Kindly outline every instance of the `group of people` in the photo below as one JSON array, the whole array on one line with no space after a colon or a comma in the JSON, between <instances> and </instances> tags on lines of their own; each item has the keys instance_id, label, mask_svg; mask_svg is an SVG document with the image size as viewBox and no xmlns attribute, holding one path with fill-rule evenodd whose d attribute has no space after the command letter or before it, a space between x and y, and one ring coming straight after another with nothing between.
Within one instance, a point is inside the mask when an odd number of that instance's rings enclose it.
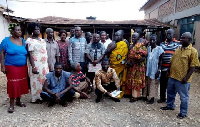
<instances>
[{"instance_id":1,"label":"group of people","mask_svg":"<svg viewBox=\"0 0 200 127\"><path fill-rule=\"evenodd\" d=\"M8 27L11 33L11 37L6 37L1 43L0 47L1 55L1 71L7 75L7 92L10 98L10 106L7 112L14 113L14 101L16 98L16 106L25 107L26 105L20 101L21 95L29 92L29 85L31 92L31 103L40 103L44 101L49 101L48 106L53 106L56 102L66 107L66 101L71 101L75 98L89 98L88 94L94 90L96 95L96 103L100 102L103 96L107 96L116 102L120 102L120 99L112 96L111 92L115 90L122 91L123 97L130 97L131 104L141 99L147 101L147 104L153 104L158 95L158 87L160 82L160 98L157 103L167 102L167 107L161 107L162 110L174 110L174 104L176 93L179 93L181 101L180 112L177 117L182 118L187 117L187 112L189 100L189 89L191 80L195 67L199 65L198 55L197 50L192 47L191 41L192 35L188 32L181 35L180 42L174 41L174 29L168 29L166 33L166 41L162 43L158 47L157 43L158 39L156 34L152 34L149 41L143 38L141 28L137 28L131 37L131 43L123 38L124 30L118 30L115 34L113 41L110 40L108 34L104 31L92 35L90 32L86 32L83 38L81 27L76 27L70 30L71 35L68 39L66 30L60 30L59 34L60 40L54 41L54 32L52 28L46 28L47 38L43 39L39 37L41 29L40 25L36 23L30 23L27 28L28 32L31 36L25 41L21 36L21 29L19 24L13 23ZM29 61L29 72L27 68L27 57ZM166 97L166 89L167 91L167 100Z\"/></svg>"}]
</instances>

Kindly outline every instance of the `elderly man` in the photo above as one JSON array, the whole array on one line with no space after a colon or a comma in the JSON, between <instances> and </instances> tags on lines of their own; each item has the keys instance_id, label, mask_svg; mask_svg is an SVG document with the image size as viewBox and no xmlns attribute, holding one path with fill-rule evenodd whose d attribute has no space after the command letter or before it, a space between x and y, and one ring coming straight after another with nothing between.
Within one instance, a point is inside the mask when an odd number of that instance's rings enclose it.
<instances>
[{"instance_id":1,"label":"elderly man","mask_svg":"<svg viewBox=\"0 0 200 127\"><path fill-rule=\"evenodd\" d=\"M54 66L54 70L53 72L49 72L46 76L46 79L43 86L43 92L40 94L43 101L47 101L50 102L48 106L51 107L56 103L54 102L59 102L61 105L66 106L66 102L65 102L68 98L68 101L70 101L74 98L71 98L75 95L75 91L73 89L70 77L70 73L62 70L62 63L60 62L56 62Z\"/></svg>"},{"instance_id":2,"label":"elderly man","mask_svg":"<svg viewBox=\"0 0 200 127\"><path fill-rule=\"evenodd\" d=\"M97 103L100 102L101 99L103 94L107 95L108 96L113 100L116 102L120 102L120 100L116 98L113 98L111 94L109 93L113 90L120 90L120 81L114 69L109 67L109 59L105 58L102 61L101 66L102 64L102 69L98 70L95 74L94 83L96 87L95 92L97 96L96 101Z\"/></svg>"},{"instance_id":3,"label":"elderly man","mask_svg":"<svg viewBox=\"0 0 200 127\"><path fill-rule=\"evenodd\" d=\"M99 42L100 40L100 35L98 34L94 34L93 37L93 42L88 44L87 43L86 52L86 57L88 58L90 66L92 64L93 66L92 67L97 65L98 64L100 65L105 53L105 49L104 44L103 44ZM93 82L94 76L95 76L95 72L88 72L87 75L91 82Z\"/></svg>"},{"instance_id":4,"label":"elderly man","mask_svg":"<svg viewBox=\"0 0 200 127\"><path fill-rule=\"evenodd\" d=\"M167 70L169 69L170 65L170 60L172 57L176 49L181 46L181 43L173 41L174 35L174 30L172 29L168 29L166 33L166 35L167 41L165 43L161 43L161 45L160 45L163 49L164 50L164 54L162 58L161 72L160 83L160 98L157 102L159 103L166 102L166 90L167 88L168 76L166 76Z\"/></svg>"},{"instance_id":5,"label":"elderly man","mask_svg":"<svg viewBox=\"0 0 200 127\"><path fill-rule=\"evenodd\" d=\"M46 46L48 58L47 63L48 61L49 70L50 72L54 71L54 64L57 62L59 62L59 58L60 54L58 45L56 41L55 42L53 38L54 34L53 29L51 28L47 28L46 30L47 38L44 39L46 43Z\"/></svg>"},{"instance_id":6,"label":"elderly man","mask_svg":"<svg viewBox=\"0 0 200 127\"><path fill-rule=\"evenodd\" d=\"M75 27L75 36L71 38L70 37L70 42L68 48L68 52L70 63L71 64L78 62L79 62L82 68L82 70L81 70L84 74L85 72L85 53L86 45L87 43L85 38L83 37L82 36L82 32L81 27Z\"/></svg>"},{"instance_id":7,"label":"elderly man","mask_svg":"<svg viewBox=\"0 0 200 127\"><path fill-rule=\"evenodd\" d=\"M191 40L192 35L191 34L190 32L186 32L181 35L180 43L183 45L177 49L171 59L171 63L169 73L169 77L167 91L167 106L165 107L161 107L162 110L174 110L175 106L174 104L177 91L180 96L181 103L180 106L180 112L177 117L181 119L187 116L188 107L189 101L189 95L190 83L192 79L192 74L197 66L199 66L198 53L196 49L192 47Z\"/></svg>"}]
</instances>

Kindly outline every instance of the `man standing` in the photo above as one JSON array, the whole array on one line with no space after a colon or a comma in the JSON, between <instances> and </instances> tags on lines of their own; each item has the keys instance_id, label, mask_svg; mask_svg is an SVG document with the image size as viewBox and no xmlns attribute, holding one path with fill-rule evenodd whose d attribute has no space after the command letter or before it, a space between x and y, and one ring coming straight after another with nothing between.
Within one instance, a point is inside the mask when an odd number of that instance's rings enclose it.
<instances>
[{"instance_id":1,"label":"man standing","mask_svg":"<svg viewBox=\"0 0 200 127\"><path fill-rule=\"evenodd\" d=\"M168 29L166 33L167 42L166 40L166 42L161 44L160 46L163 48L164 52L164 54L162 58L161 72L160 85L160 98L157 102L159 103L166 102L166 93L168 78L168 76L166 76L167 72L168 68L169 70L170 64L170 60L172 57L176 49L180 46L181 46L180 42L175 42L173 41L174 35L174 30L172 29Z\"/></svg>"},{"instance_id":2,"label":"man standing","mask_svg":"<svg viewBox=\"0 0 200 127\"><path fill-rule=\"evenodd\" d=\"M180 96L181 103L180 106L180 112L177 117L181 119L187 116L188 107L189 101L189 95L190 83L192 79L192 74L197 66L199 66L198 53L196 49L192 47L191 40L192 35L191 34L190 32L186 32L182 34L180 41L182 45L182 46L177 49L174 54L171 60L171 66L169 71L169 77L167 91L167 106L165 107L161 107L162 110L174 110L175 106L174 104L177 91Z\"/></svg>"},{"instance_id":3,"label":"man standing","mask_svg":"<svg viewBox=\"0 0 200 127\"><path fill-rule=\"evenodd\" d=\"M107 40L107 35L105 31L101 31L100 34L100 42L103 43L103 44L105 47L106 50L108 46L112 41L111 40Z\"/></svg>"},{"instance_id":4,"label":"man standing","mask_svg":"<svg viewBox=\"0 0 200 127\"><path fill-rule=\"evenodd\" d=\"M62 63L58 62L56 64L55 62L54 70L53 72L49 72L46 76L46 79L43 88L43 92L40 94L43 101L47 101L50 102L48 106L51 107L54 105L56 101L57 101L64 106L66 106L66 100L67 98L70 102L73 98L71 98L75 95L75 91L73 89L70 78L70 73L62 70Z\"/></svg>"},{"instance_id":5,"label":"man standing","mask_svg":"<svg viewBox=\"0 0 200 127\"><path fill-rule=\"evenodd\" d=\"M82 70L81 70L83 73L84 75L85 71L85 51L86 45L87 43L85 38L83 37L82 36L82 32L81 27L76 27L75 30L75 36L70 39L70 42L68 48L68 52L70 63L71 64L76 63L74 62L79 62L82 68Z\"/></svg>"},{"instance_id":6,"label":"man standing","mask_svg":"<svg viewBox=\"0 0 200 127\"><path fill-rule=\"evenodd\" d=\"M48 61L49 70L50 72L54 71L54 64L57 62L59 62L59 58L60 54L58 45L56 41L54 41L53 36L54 35L53 30L52 28L47 28L46 30L47 38L45 38L47 52L48 58L47 62Z\"/></svg>"},{"instance_id":7,"label":"man standing","mask_svg":"<svg viewBox=\"0 0 200 127\"><path fill-rule=\"evenodd\" d=\"M94 66L98 65L96 64L101 64L101 60L103 59L105 52L105 48L103 44L99 42L100 40L100 35L98 34L94 34L93 37L93 42L88 44L87 43L86 52L86 56L89 61L88 62ZM88 72L88 74L87 75L91 82L93 82L94 76L95 76L95 72Z\"/></svg>"},{"instance_id":8,"label":"man standing","mask_svg":"<svg viewBox=\"0 0 200 127\"><path fill-rule=\"evenodd\" d=\"M102 64L102 69L98 70L95 74L95 78L94 81L95 81L94 83L96 87L95 92L97 96L96 101L97 103L100 102L101 99L103 94L108 95L113 100L116 102L120 102L120 100L116 98L113 98L111 94L109 93L113 90L120 90L120 81L114 69L110 68L109 65L109 59L105 58L102 61L101 66Z\"/></svg>"}]
</instances>

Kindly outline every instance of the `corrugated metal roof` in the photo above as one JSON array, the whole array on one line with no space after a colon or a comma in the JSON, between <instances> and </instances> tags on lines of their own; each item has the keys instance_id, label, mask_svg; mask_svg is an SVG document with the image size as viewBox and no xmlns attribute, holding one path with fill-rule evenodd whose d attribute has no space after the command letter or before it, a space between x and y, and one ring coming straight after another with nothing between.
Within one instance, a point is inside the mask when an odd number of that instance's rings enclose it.
<instances>
[{"instance_id":1,"label":"corrugated metal roof","mask_svg":"<svg viewBox=\"0 0 200 127\"><path fill-rule=\"evenodd\" d=\"M125 24L136 25L149 26L153 27L151 26L160 27L172 27L172 26L159 21L155 19L136 20L131 20L117 21L113 21L97 20L91 20L75 19L71 19L62 17L58 17L49 16L45 17L37 19L28 19L27 23L28 22L37 22L41 24L64 24L68 25L66 24L73 25L92 25L90 24L99 25L97 24L106 25L120 25Z\"/></svg>"}]
</instances>

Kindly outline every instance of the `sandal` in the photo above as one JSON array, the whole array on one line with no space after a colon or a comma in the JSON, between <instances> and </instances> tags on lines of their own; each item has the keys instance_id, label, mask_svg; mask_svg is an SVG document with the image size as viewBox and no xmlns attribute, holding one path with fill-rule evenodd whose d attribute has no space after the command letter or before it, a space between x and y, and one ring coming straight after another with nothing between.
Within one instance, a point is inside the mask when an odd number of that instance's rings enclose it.
<instances>
[{"instance_id":1,"label":"sandal","mask_svg":"<svg viewBox=\"0 0 200 127\"><path fill-rule=\"evenodd\" d=\"M133 103L134 102L138 101L137 98L133 97L129 99L131 100L129 102Z\"/></svg>"},{"instance_id":2,"label":"sandal","mask_svg":"<svg viewBox=\"0 0 200 127\"><path fill-rule=\"evenodd\" d=\"M14 107L9 107L7 111L9 112L7 113L13 113L14 111Z\"/></svg>"},{"instance_id":3,"label":"sandal","mask_svg":"<svg viewBox=\"0 0 200 127\"><path fill-rule=\"evenodd\" d=\"M20 102L16 103L17 106L22 107L26 107L26 104L22 103L23 102Z\"/></svg>"}]
</instances>

